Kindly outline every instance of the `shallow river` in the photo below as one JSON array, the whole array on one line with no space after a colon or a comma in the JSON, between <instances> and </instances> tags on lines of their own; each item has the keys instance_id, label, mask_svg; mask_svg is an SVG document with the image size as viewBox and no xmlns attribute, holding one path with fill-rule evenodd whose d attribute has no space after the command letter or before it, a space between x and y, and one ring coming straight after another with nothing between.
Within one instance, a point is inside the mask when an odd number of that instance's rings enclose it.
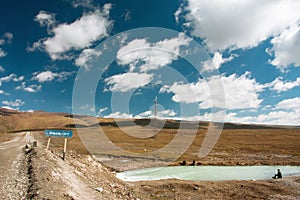
<instances>
[{"instance_id":1,"label":"shallow river","mask_svg":"<svg viewBox=\"0 0 300 200\"><path fill-rule=\"evenodd\" d=\"M277 168L281 170L283 177L290 176L300 176L300 166L170 166L166 167L162 167L148 168L128 171L117 173L117 177L125 181L134 181L153 180L157 180L174 178L184 180L206 180L210 181L229 180L257 180L270 179L277 172Z\"/></svg>"}]
</instances>

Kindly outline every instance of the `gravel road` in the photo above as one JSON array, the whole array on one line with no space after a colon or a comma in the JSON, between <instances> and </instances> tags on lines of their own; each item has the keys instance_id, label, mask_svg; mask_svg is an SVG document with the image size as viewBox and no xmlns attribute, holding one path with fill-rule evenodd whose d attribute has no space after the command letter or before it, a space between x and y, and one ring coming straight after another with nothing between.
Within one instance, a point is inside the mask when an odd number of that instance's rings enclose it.
<instances>
[{"instance_id":1,"label":"gravel road","mask_svg":"<svg viewBox=\"0 0 300 200\"><path fill-rule=\"evenodd\" d=\"M28 178L26 169L24 165L25 163L23 154L22 149L26 144L30 136L30 132L23 132L21 133L16 133L15 137L11 140L0 144L0 164L1 162L0 169L0 199L21 199L25 198L27 189Z\"/></svg>"}]
</instances>

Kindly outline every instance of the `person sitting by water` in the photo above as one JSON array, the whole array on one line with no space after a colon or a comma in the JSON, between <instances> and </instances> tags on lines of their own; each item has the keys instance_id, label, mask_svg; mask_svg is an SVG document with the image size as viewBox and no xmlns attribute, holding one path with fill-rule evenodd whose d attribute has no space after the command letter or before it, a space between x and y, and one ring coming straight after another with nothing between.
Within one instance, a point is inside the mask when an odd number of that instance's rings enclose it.
<instances>
[{"instance_id":1,"label":"person sitting by water","mask_svg":"<svg viewBox=\"0 0 300 200\"><path fill-rule=\"evenodd\" d=\"M184 165L186 165L186 161L184 159L181 163L180 161L180 165L186 166Z\"/></svg>"},{"instance_id":2,"label":"person sitting by water","mask_svg":"<svg viewBox=\"0 0 300 200\"><path fill-rule=\"evenodd\" d=\"M282 174L279 168L277 171L277 174L276 174L271 178L276 179L281 179L282 178Z\"/></svg>"},{"instance_id":3,"label":"person sitting by water","mask_svg":"<svg viewBox=\"0 0 300 200\"><path fill-rule=\"evenodd\" d=\"M196 166L196 163L194 159L190 165L192 166Z\"/></svg>"}]
</instances>

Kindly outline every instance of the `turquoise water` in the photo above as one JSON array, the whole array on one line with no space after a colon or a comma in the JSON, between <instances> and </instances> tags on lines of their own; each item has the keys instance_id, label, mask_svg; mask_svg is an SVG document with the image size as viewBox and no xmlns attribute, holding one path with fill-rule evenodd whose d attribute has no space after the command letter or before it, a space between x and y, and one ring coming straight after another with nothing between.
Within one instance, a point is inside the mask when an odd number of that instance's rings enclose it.
<instances>
[{"instance_id":1,"label":"turquoise water","mask_svg":"<svg viewBox=\"0 0 300 200\"><path fill-rule=\"evenodd\" d=\"M153 180L170 179L172 178L184 180L203 180L210 181L233 180L258 180L271 179L273 175L277 172L277 168L281 170L283 177L290 176L300 176L300 166L169 166L167 167L160 167L140 169L121 172L116 175L119 179L126 181L144 181Z\"/></svg>"}]
</instances>

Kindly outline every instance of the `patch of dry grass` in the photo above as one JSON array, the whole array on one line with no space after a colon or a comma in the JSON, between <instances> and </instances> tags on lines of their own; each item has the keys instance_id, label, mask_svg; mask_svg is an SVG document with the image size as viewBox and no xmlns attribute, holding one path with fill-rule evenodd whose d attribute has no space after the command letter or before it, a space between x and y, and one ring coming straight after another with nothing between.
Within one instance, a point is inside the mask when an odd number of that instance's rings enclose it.
<instances>
[{"instance_id":1,"label":"patch of dry grass","mask_svg":"<svg viewBox=\"0 0 300 200\"><path fill-rule=\"evenodd\" d=\"M208 123L201 122L198 131L194 139L190 129L183 130L185 136L178 143L178 149L185 145L186 141L190 140L191 144L176 162L180 162L184 160L191 163L194 159L200 164L234 165L275 164L281 164L300 165L300 128L288 128L274 127L231 124L226 124L218 141L209 155L204 158L199 158L198 154L207 131ZM89 154L88 150L81 139L87 134L89 142L92 142L99 137L107 137L111 143L127 151L135 153L153 152L164 147L172 141L176 136L180 122L172 120L165 121L165 126L156 134L156 129L148 126L150 119L135 120L136 126L131 126L128 119L119 119L118 124L112 119L105 119L101 118L97 119L105 136L100 136L96 133L99 129L96 124L91 124L92 122L89 117L82 116L75 121L83 128L77 129L84 133L79 136L75 128L73 116L62 113L48 113L42 112L24 113L19 112L1 115L0 124L0 128L2 132L9 131L38 130L35 135L45 146L48 140L43 135L43 130L51 128L58 129L72 129L74 134L73 139L69 139L68 150L75 150L81 154ZM62 139L53 138L50 147L56 149L62 149L63 143ZM9 139L9 135L1 134L0 143ZM119 154L115 151L108 148L103 152L98 153ZM157 156L163 159L168 153L160 152ZM84 128L88 125L93 125L89 128Z\"/></svg>"}]
</instances>

